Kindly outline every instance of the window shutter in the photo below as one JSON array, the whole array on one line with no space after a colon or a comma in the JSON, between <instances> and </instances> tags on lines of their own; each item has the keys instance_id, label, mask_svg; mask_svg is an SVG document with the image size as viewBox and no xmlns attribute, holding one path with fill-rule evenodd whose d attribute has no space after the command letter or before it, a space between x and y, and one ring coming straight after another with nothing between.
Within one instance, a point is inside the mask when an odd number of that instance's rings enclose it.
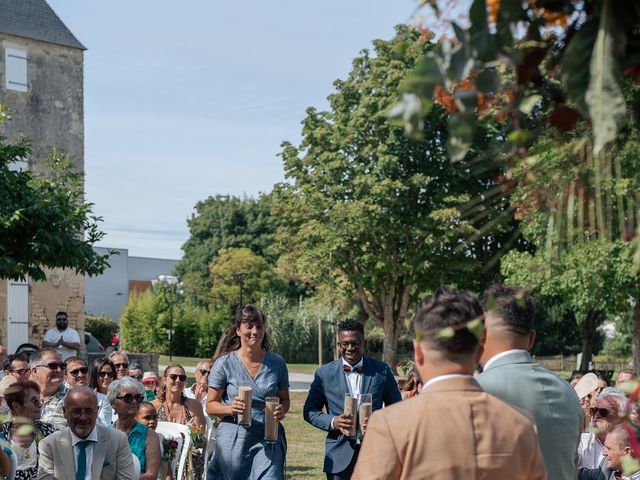
<instances>
[{"instance_id":1,"label":"window shutter","mask_svg":"<svg viewBox=\"0 0 640 480\"><path fill-rule=\"evenodd\" d=\"M27 73L27 51L11 48L5 48L5 68L6 88L12 90L23 92L28 92Z\"/></svg>"}]
</instances>

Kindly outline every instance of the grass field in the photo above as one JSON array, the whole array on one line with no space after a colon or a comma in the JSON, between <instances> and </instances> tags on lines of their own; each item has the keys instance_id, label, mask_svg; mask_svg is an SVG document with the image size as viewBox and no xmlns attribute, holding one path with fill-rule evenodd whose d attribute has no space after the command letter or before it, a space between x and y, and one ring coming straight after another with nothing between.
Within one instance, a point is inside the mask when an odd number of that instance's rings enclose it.
<instances>
[{"instance_id":1,"label":"grass field","mask_svg":"<svg viewBox=\"0 0 640 480\"><path fill-rule=\"evenodd\" d=\"M316 428L305 422L302 416L302 410L306 394L302 392L291 392L291 408L283 422L288 444L286 474L287 479L321 480L326 478L322 471L324 452L324 444L326 432Z\"/></svg>"}]
</instances>

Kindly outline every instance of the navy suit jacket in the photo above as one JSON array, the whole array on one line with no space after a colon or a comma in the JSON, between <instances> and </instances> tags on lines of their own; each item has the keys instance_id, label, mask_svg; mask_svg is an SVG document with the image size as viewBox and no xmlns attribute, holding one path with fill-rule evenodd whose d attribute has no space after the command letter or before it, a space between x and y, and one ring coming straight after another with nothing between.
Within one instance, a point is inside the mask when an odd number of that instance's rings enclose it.
<instances>
[{"instance_id":1,"label":"navy suit jacket","mask_svg":"<svg viewBox=\"0 0 640 480\"><path fill-rule=\"evenodd\" d=\"M328 431L326 442L323 472L339 473L348 467L353 457L355 441L347 438L340 432L336 430L331 430L331 422L334 417L343 413L345 395L349 390L343 369L343 362L341 358L322 366L316 370L303 410L304 419L315 427ZM362 394L368 393L372 395L373 411L401 400L401 395L396 381L390 369L386 363L369 358L364 356L361 389Z\"/></svg>"}]
</instances>

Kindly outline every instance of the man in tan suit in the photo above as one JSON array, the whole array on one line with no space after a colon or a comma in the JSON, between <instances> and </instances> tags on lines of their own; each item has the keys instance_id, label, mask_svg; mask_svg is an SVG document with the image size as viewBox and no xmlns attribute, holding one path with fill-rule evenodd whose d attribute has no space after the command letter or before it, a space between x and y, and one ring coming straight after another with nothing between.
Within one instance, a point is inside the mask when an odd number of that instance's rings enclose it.
<instances>
[{"instance_id":1,"label":"man in tan suit","mask_svg":"<svg viewBox=\"0 0 640 480\"><path fill-rule=\"evenodd\" d=\"M418 340L414 340L416 369L425 385L421 394L373 413L368 423L353 479L372 480L378 479L489 480L543 480L547 478L534 424L527 415L483 391L472 376L474 366L480 355L481 347L478 339L483 325L483 311L476 297L468 292L458 292L442 287L422 301L416 313L416 333Z\"/></svg>"},{"instance_id":2,"label":"man in tan suit","mask_svg":"<svg viewBox=\"0 0 640 480\"><path fill-rule=\"evenodd\" d=\"M37 478L48 480L99 480L133 480L138 478L135 472L131 450L129 449L127 435L114 429L96 425L98 410L97 398L93 390L85 386L71 388L66 395L63 408L69 427L60 430L42 440L39 445L39 465Z\"/></svg>"}]
</instances>

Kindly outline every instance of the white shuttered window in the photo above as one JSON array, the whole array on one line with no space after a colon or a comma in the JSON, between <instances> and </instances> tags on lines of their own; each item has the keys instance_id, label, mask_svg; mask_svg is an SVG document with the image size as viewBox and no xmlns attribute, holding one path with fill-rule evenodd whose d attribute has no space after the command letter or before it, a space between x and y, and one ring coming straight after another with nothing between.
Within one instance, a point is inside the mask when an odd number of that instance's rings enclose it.
<instances>
[{"instance_id":1,"label":"white shuttered window","mask_svg":"<svg viewBox=\"0 0 640 480\"><path fill-rule=\"evenodd\" d=\"M24 92L28 92L27 73L27 51L13 48L5 48L5 67L6 89Z\"/></svg>"}]
</instances>

